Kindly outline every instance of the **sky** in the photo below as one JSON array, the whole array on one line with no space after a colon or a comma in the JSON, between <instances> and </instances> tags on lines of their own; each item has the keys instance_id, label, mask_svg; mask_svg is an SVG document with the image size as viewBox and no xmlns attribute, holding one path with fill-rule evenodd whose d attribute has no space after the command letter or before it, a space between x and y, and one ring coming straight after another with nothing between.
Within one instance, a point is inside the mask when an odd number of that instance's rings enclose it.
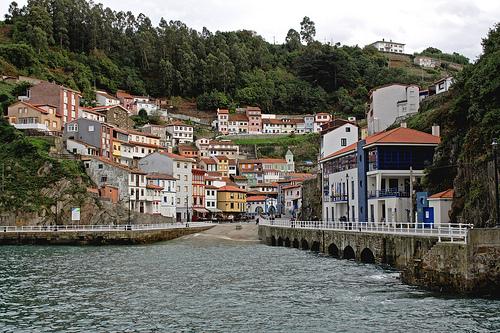
<instances>
[{"instance_id":1,"label":"sky","mask_svg":"<svg viewBox=\"0 0 500 333\"><path fill-rule=\"evenodd\" d=\"M363 46L382 39L405 43L405 53L418 52L429 46L437 47L444 52L459 52L474 60L481 54L481 40L495 23L500 22L500 0L422 0L418 1L376 0L350 0L346 1L326 0L205 0L93 0L115 10L131 11L136 15L142 12L152 20L153 24L157 25L161 17L167 20L179 20L199 31L206 27L213 32L245 29L255 31L269 42L283 43L288 30L293 28L299 31L302 18L307 15L316 23L316 39L322 42L340 43L344 45L356 45ZM5 1L1 9L1 15L5 14L9 1ZM16 1L23 6L26 1Z\"/></svg>"}]
</instances>

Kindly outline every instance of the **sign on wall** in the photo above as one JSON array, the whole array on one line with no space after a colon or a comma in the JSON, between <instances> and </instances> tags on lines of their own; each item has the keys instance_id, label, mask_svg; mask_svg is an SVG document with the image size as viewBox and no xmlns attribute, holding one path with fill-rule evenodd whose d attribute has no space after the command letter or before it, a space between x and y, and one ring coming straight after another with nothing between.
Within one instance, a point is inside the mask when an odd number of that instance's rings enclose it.
<instances>
[{"instance_id":1,"label":"sign on wall","mask_svg":"<svg viewBox=\"0 0 500 333\"><path fill-rule=\"evenodd\" d=\"M79 207L77 208L72 208L71 211L71 217L72 221L79 221L80 219L80 209Z\"/></svg>"}]
</instances>

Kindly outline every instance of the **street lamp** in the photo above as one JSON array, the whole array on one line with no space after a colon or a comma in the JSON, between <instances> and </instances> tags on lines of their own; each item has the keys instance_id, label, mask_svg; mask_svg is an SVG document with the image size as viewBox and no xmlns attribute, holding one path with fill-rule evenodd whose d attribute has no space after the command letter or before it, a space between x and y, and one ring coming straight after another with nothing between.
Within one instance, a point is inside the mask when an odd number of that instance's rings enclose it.
<instances>
[{"instance_id":1,"label":"street lamp","mask_svg":"<svg viewBox=\"0 0 500 333\"><path fill-rule=\"evenodd\" d=\"M498 139L494 138L491 145L492 145L493 154L494 162L494 167L495 185L496 207L496 227L500 229L500 207L499 188L498 167L497 161Z\"/></svg>"}]
</instances>

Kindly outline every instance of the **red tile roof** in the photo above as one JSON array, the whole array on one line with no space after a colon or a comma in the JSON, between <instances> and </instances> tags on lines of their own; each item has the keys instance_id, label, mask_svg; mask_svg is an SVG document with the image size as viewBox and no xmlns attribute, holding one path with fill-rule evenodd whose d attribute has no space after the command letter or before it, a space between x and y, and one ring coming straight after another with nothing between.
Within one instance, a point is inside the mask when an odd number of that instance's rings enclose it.
<instances>
[{"instance_id":1,"label":"red tile roof","mask_svg":"<svg viewBox=\"0 0 500 333\"><path fill-rule=\"evenodd\" d=\"M249 121L248 117L244 114L230 114L228 120L229 121L238 121L247 122Z\"/></svg>"},{"instance_id":2,"label":"red tile roof","mask_svg":"<svg viewBox=\"0 0 500 333\"><path fill-rule=\"evenodd\" d=\"M230 192L237 192L246 193L246 191L237 187L233 186L229 186L227 185L222 187L221 187L217 190L221 191Z\"/></svg>"},{"instance_id":3,"label":"red tile roof","mask_svg":"<svg viewBox=\"0 0 500 333\"><path fill-rule=\"evenodd\" d=\"M440 137L436 136L423 132L408 128L399 127L394 129L375 134L366 138L366 142L365 147L374 144L431 144L438 145L440 142Z\"/></svg>"},{"instance_id":4,"label":"red tile roof","mask_svg":"<svg viewBox=\"0 0 500 333\"><path fill-rule=\"evenodd\" d=\"M302 186L300 185L287 185L289 186L284 186L283 189L284 190L295 188L298 188Z\"/></svg>"},{"instance_id":5,"label":"red tile roof","mask_svg":"<svg viewBox=\"0 0 500 333\"><path fill-rule=\"evenodd\" d=\"M454 191L453 189L450 189L443 191L430 196L429 199L452 199L454 195Z\"/></svg>"},{"instance_id":6,"label":"red tile roof","mask_svg":"<svg viewBox=\"0 0 500 333\"><path fill-rule=\"evenodd\" d=\"M349 152L353 152L356 151L357 143L357 142L332 153L321 159L319 160L322 161L329 159L333 157L339 156Z\"/></svg>"},{"instance_id":7,"label":"red tile roof","mask_svg":"<svg viewBox=\"0 0 500 333\"><path fill-rule=\"evenodd\" d=\"M171 175L163 173L151 173L146 176L147 179L151 179L168 180L177 180L176 178Z\"/></svg>"},{"instance_id":8,"label":"red tile roof","mask_svg":"<svg viewBox=\"0 0 500 333\"><path fill-rule=\"evenodd\" d=\"M146 187L147 189L151 189L162 190L163 188L164 187L152 184L147 184Z\"/></svg>"},{"instance_id":9,"label":"red tile roof","mask_svg":"<svg viewBox=\"0 0 500 333\"><path fill-rule=\"evenodd\" d=\"M247 197L247 202L254 202L265 201L267 197L262 195L255 195L253 196Z\"/></svg>"},{"instance_id":10,"label":"red tile roof","mask_svg":"<svg viewBox=\"0 0 500 333\"><path fill-rule=\"evenodd\" d=\"M194 162L194 160L190 158L185 157L174 153L170 153L165 151L163 151L159 153L162 154L171 158L175 160L185 161L190 162Z\"/></svg>"},{"instance_id":11,"label":"red tile roof","mask_svg":"<svg viewBox=\"0 0 500 333\"><path fill-rule=\"evenodd\" d=\"M228 114L229 112L229 110L225 109L219 109L218 108L217 113L224 114Z\"/></svg>"}]
</instances>

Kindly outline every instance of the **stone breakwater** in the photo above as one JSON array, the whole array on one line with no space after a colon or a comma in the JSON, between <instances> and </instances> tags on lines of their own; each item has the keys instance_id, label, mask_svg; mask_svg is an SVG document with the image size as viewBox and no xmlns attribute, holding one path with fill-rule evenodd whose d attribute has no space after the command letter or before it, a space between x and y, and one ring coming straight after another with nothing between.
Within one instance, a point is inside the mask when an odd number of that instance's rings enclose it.
<instances>
[{"instance_id":1,"label":"stone breakwater","mask_svg":"<svg viewBox=\"0 0 500 333\"><path fill-rule=\"evenodd\" d=\"M0 245L123 245L146 244L157 242L170 240L184 236L208 230L213 226L201 226L199 227L174 228L147 230L123 230L101 231L47 231L49 232L38 231L0 232Z\"/></svg>"},{"instance_id":2,"label":"stone breakwater","mask_svg":"<svg viewBox=\"0 0 500 333\"><path fill-rule=\"evenodd\" d=\"M337 258L352 259L366 263L383 264L389 265L401 271L401 278L403 282L436 291L475 295L486 295L500 298L500 229L475 229L469 230L467 243L456 243L438 242L436 238L404 235L397 235L344 231L287 228L261 225L259 229L259 238L269 245L291 247L325 253Z\"/></svg>"}]
</instances>

